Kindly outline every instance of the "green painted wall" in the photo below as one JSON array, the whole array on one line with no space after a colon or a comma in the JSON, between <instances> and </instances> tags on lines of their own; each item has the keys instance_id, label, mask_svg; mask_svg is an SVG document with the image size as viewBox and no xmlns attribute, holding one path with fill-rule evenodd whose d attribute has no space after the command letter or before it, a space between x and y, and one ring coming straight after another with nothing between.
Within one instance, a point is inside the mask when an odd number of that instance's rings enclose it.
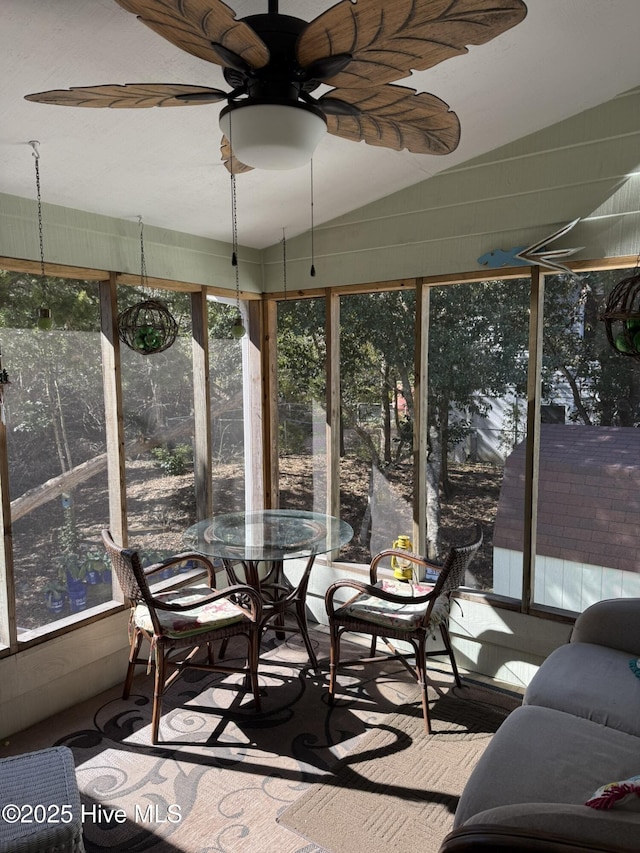
<instances>
[{"instance_id":1,"label":"green painted wall","mask_svg":"<svg viewBox=\"0 0 640 853\"><path fill-rule=\"evenodd\" d=\"M531 244L579 216L581 221L559 246L584 248L575 258L590 259L638 254L640 239L640 89L498 149L318 227L315 232L315 279L309 278L309 238L307 234L287 241L287 277L290 290L481 270L476 258L491 250ZM282 252L279 244L264 251L265 290L275 292L282 290ZM322 186L317 186L316 197L321 196Z\"/></svg>"},{"instance_id":2,"label":"green painted wall","mask_svg":"<svg viewBox=\"0 0 640 853\"><path fill-rule=\"evenodd\" d=\"M136 274L140 274L140 245L139 224L137 220L122 220L43 203L43 220L45 224L45 258L47 262ZM144 225L146 267L148 276L235 289L235 274L231 264L231 249L229 244L166 229ZM0 256L39 261L40 255L37 222L37 204L35 200L0 194ZM241 247L240 278L243 290L258 293L262 291L261 251Z\"/></svg>"}]
</instances>

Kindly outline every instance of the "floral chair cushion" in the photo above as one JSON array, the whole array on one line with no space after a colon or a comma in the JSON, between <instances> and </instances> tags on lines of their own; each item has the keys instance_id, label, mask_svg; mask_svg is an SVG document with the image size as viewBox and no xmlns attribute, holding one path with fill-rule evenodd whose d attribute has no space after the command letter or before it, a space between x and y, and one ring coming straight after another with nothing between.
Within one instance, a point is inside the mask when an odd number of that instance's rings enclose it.
<instances>
[{"instance_id":1,"label":"floral chair cushion","mask_svg":"<svg viewBox=\"0 0 640 853\"><path fill-rule=\"evenodd\" d=\"M206 586L198 587L194 586L158 593L155 597L167 603L186 604L194 602L193 609L178 612L174 612L157 609L156 613L163 629L164 635L174 638L196 635L240 621L245 618L245 612L238 606L224 598L197 607L197 602L212 591ZM153 625L147 606L139 603L133 611L133 620L135 625L149 633L153 633Z\"/></svg>"},{"instance_id":2,"label":"floral chair cushion","mask_svg":"<svg viewBox=\"0 0 640 853\"><path fill-rule=\"evenodd\" d=\"M412 631L421 624L428 606L428 603L414 604L402 604L383 600L367 594L361 594L337 611L341 614L347 614L352 617L371 623L396 630ZM376 587L391 593L409 598L426 595L433 589L432 585L421 583L409 583L388 579L377 582ZM448 596L444 595L438 598L433 607L428 627L433 628L446 620L449 614L450 604Z\"/></svg>"}]
</instances>

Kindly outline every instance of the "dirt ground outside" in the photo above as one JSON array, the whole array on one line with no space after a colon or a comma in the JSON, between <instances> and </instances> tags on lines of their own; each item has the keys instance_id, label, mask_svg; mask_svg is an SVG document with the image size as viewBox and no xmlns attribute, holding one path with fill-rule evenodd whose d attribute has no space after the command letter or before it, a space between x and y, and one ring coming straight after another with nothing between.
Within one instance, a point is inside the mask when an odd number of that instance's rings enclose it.
<instances>
[{"instance_id":1,"label":"dirt ground outside","mask_svg":"<svg viewBox=\"0 0 640 853\"><path fill-rule=\"evenodd\" d=\"M127 506L131 546L145 552L148 562L185 550L182 536L186 528L195 521L193 473L167 477L152 459L142 458L127 464ZM60 500L51 500L15 524L14 535L17 618L20 629L27 630L44 625L71 613L68 599L62 611L55 613L48 609L44 593L47 586L58 581L60 567L55 558L59 548L57 538L61 520ZM450 471L451 490L442 503L441 527L443 548L466 541L476 519L482 523L484 543L467 580L470 586L488 589L492 586L492 535L503 472L503 468L484 463L452 465ZM340 560L367 564L371 556L366 539L367 529L362 520L366 518L370 486L370 465L356 458L348 457L341 461L341 477L346 486L341 496L341 515L355 529L354 539L340 552ZM102 555L100 530L108 525L108 500L105 477L94 477L75 496L79 540L86 550L92 547ZM289 455L280 459L280 505L284 508L311 509L313 486L312 461L309 455ZM216 512L242 509L244 472L241 464L232 463L216 467L215 484ZM402 465L384 472L389 488L401 501L410 502L413 488L411 465ZM86 585L87 608L111 599L111 585L108 578Z\"/></svg>"}]
</instances>

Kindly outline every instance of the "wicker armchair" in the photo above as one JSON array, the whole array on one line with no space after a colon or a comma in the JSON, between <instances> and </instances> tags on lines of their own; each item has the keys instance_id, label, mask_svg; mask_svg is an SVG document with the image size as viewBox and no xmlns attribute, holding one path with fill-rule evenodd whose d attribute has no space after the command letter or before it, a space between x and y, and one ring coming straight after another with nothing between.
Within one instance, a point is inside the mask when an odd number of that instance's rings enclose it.
<instances>
[{"instance_id":1,"label":"wicker armchair","mask_svg":"<svg viewBox=\"0 0 640 853\"><path fill-rule=\"evenodd\" d=\"M215 591L215 570L210 560L197 553L183 553L143 569L137 551L117 547L107 529L102 531L103 542L123 593L132 606L129 626L130 648L129 662L123 692L124 700L129 696L136 665L153 666L155 671L151 742L157 744L163 694L186 667L226 673L244 672L250 683L257 711L261 708L257 674L259 649L259 627L262 616L262 603L259 595L251 586L240 584ZM149 576L189 559L204 566L208 573L208 587L186 587L153 594L148 585ZM211 643L239 635L246 636L248 645L247 667L239 668L215 662ZM139 656L143 639L149 641L151 650L149 658ZM195 658L201 646L207 646L207 661L199 662ZM176 650L185 650L185 654L175 655Z\"/></svg>"},{"instance_id":2,"label":"wicker armchair","mask_svg":"<svg viewBox=\"0 0 640 853\"><path fill-rule=\"evenodd\" d=\"M477 524L474 540L468 545L451 548L442 566L438 566L421 557L392 549L386 550L376 555L370 564L370 585L354 580L341 580L329 586L325 598L330 630L330 664L329 701L334 702L337 667L398 658L417 680L421 690L423 711L426 731L431 733L426 678L426 660L429 656L448 654L456 684L461 684L448 630L448 619L452 594L463 582L466 570L482 543L482 528ZM428 569L438 574L434 585L427 582L377 581L377 569L382 559L394 556L411 562L417 571ZM345 631L371 635L370 657L340 663L340 638ZM412 646L415 659L415 668L410 665L405 654L400 652L389 639L407 642ZM444 645L443 649L426 652L427 637L434 635L436 628L440 631ZM346 588L354 589L357 594L343 604L334 600L337 592ZM383 657L375 657L378 638L382 638L392 653Z\"/></svg>"}]
</instances>

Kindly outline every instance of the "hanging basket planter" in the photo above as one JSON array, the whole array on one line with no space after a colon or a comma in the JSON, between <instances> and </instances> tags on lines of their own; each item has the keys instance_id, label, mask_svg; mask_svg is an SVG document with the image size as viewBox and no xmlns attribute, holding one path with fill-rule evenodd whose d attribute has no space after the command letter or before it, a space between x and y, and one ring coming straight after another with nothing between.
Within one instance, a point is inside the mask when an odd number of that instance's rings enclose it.
<instances>
[{"instance_id":1,"label":"hanging basket planter","mask_svg":"<svg viewBox=\"0 0 640 853\"><path fill-rule=\"evenodd\" d=\"M634 358L640 359L640 271L636 268L633 275L622 280L615 286L608 298L605 308L599 318L604 321L608 340L613 349L620 354Z\"/></svg>"},{"instance_id":2,"label":"hanging basket planter","mask_svg":"<svg viewBox=\"0 0 640 853\"><path fill-rule=\"evenodd\" d=\"M118 317L118 332L120 340L133 350L144 355L148 355L166 350L175 342L178 332L178 324L164 303L157 300L149 299L136 304L122 312Z\"/></svg>"}]
</instances>

